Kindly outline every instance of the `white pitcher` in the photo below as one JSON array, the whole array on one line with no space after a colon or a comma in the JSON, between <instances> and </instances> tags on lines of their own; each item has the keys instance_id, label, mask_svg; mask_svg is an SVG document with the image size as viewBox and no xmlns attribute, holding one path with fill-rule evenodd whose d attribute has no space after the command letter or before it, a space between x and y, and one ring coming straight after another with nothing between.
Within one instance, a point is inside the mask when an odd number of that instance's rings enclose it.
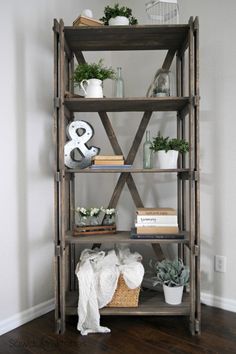
<instances>
[{"instance_id":1,"label":"white pitcher","mask_svg":"<svg viewBox=\"0 0 236 354\"><path fill-rule=\"evenodd\" d=\"M80 84L81 87L85 94L85 97L88 98L103 98L103 92L102 85L102 81L98 79L91 79L87 80L82 80ZM83 84L86 83L87 85L85 90L85 88Z\"/></svg>"}]
</instances>

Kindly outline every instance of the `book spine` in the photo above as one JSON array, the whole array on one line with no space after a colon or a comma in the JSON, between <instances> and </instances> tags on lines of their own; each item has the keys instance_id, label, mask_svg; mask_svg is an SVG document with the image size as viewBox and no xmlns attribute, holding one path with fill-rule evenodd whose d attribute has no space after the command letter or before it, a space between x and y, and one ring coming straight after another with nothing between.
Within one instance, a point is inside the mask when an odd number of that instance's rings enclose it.
<instances>
[{"instance_id":1,"label":"book spine","mask_svg":"<svg viewBox=\"0 0 236 354\"><path fill-rule=\"evenodd\" d=\"M112 160L114 161L110 160L94 160L94 164L97 165L124 165L124 161L122 160Z\"/></svg>"},{"instance_id":2,"label":"book spine","mask_svg":"<svg viewBox=\"0 0 236 354\"><path fill-rule=\"evenodd\" d=\"M124 160L123 155L96 155L94 158L95 161L100 160L110 160L114 161L115 160Z\"/></svg>"},{"instance_id":3,"label":"book spine","mask_svg":"<svg viewBox=\"0 0 236 354\"><path fill-rule=\"evenodd\" d=\"M141 227L145 228L154 227L156 228L161 227L178 227L178 224L176 223L172 224L164 223L157 223L151 224L139 223L135 223L135 227Z\"/></svg>"},{"instance_id":4,"label":"book spine","mask_svg":"<svg viewBox=\"0 0 236 354\"><path fill-rule=\"evenodd\" d=\"M136 214L137 212L137 215L145 215L151 216L156 215L154 216L159 216L164 215L162 216L169 215L177 215L177 213L175 209L170 209L172 208L166 209L154 208L148 209L148 208L146 209L137 209Z\"/></svg>"},{"instance_id":5,"label":"book spine","mask_svg":"<svg viewBox=\"0 0 236 354\"><path fill-rule=\"evenodd\" d=\"M158 227L158 224L176 225L177 223L177 215L137 215L137 223L146 225L150 225L157 226L155 225L156 223Z\"/></svg>"},{"instance_id":6,"label":"book spine","mask_svg":"<svg viewBox=\"0 0 236 354\"><path fill-rule=\"evenodd\" d=\"M160 233L165 234L174 234L179 232L178 226L177 228L176 226L170 227L160 227L162 226L156 227L146 227L148 226L142 227L138 226L137 228L136 226L136 233L139 234L156 234Z\"/></svg>"}]
</instances>

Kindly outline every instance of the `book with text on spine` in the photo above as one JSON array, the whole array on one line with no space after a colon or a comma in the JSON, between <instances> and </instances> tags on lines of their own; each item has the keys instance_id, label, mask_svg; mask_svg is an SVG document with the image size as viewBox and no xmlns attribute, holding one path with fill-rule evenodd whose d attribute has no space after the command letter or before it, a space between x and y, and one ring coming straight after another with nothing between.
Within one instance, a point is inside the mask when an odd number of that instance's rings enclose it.
<instances>
[{"instance_id":1,"label":"book with text on spine","mask_svg":"<svg viewBox=\"0 0 236 354\"><path fill-rule=\"evenodd\" d=\"M177 213L175 209L173 208L137 208L137 211L136 211L138 215L177 215Z\"/></svg>"},{"instance_id":2,"label":"book with text on spine","mask_svg":"<svg viewBox=\"0 0 236 354\"><path fill-rule=\"evenodd\" d=\"M177 223L177 215L137 215L137 223L147 225L151 225L155 226L156 223L158 227L158 224L176 225Z\"/></svg>"}]
</instances>

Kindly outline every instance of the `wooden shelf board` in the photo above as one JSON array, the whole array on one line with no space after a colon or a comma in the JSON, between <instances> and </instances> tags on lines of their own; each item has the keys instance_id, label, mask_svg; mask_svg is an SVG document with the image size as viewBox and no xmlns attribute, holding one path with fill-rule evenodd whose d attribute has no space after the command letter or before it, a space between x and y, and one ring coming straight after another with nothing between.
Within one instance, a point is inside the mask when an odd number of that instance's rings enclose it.
<instances>
[{"instance_id":1,"label":"wooden shelf board","mask_svg":"<svg viewBox=\"0 0 236 354\"><path fill-rule=\"evenodd\" d=\"M135 112L154 111L179 111L183 109L189 102L189 97L176 97L148 98L144 97L132 98L86 98L71 97L73 98L65 98L64 103L67 108L71 111L76 112L126 112L131 111Z\"/></svg>"},{"instance_id":2,"label":"wooden shelf board","mask_svg":"<svg viewBox=\"0 0 236 354\"><path fill-rule=\"evenodd\" d=\"M107 169L103 168L99 169L98 168L94 169L88 168L84 168L86 169L66 169L65 172L68 173L182 173L189 172L189 169L157 169L155 168L151 169L133 168L129 168L121 169L123 168L118 169L118 168L113 169L109 168Z\"/></svg>"},{"instance_id":3,"label":"wooden shelf board","mask_svg":"<svg viewBox=\"0 0 236 354\"><path fill-rule=\"evenodd\" d=\"M188 293L184 293L183 300L182 304L173 306L169 305L164 302L164 295L162 292L147 290L145 291L141 291L140 294L139 306L132 308L133 307L125 308L111 308L107 307L100 310L100 315L146 315L151 316L155 315L162 316L171 315L169 316L182 315L188 315L190 312L190 298ZM71 315L77 315L78 297L78 291L68 292L66 295L66 314Z\"/></svg>"},{"instance_id":4,"label":"wooden shelf board","mask_svg":"<svg viewBox=\"0 0 236 354\"><path fill-rule=\"evenodd\" d=\"M189 24L181 25L147 25L143 26L139 25L133 26L110 26L88 27L79 27L65 26L64 30L67 43L73 51L79 50L82 51L95 51L114 50L118 51L129 50L157 50L180 49L184 42L188 34L190 28Z\"/></svg>"},{"instance_id":5,"label":"wooden shelf board","mask_svg":"<svg viewBox=\"0 0 236 354\"><path fill-rule=\"evenodd\" d=\"M182 235L186 236L182 239L131 239L130 236L130 231L117 231L117 234L95 235L73 236L72 231L68 231L67 233L66 231L66 243L71 244L78 243L82 244L93 243L123 243L121 242L130 243L153 243L151 244L158 243L164 244L173 243L184 243L188 244L189 240L189 233L186 231L180 231L178 235Z\"/></svg>"}]
</instances>

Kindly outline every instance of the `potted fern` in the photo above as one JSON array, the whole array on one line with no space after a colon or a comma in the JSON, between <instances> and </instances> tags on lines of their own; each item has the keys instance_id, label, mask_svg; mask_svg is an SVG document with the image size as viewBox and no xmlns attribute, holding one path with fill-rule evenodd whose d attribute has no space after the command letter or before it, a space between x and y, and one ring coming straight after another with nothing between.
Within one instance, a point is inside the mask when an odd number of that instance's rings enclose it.
<instances>
[{"instance_id":1,"label":"potted fern","mask_svg":"<svg viewBox=\"0 0 236 354\"><path fill-rule=\"evenodd\" d=\"M75 86L79 85L82 89L84 93L86 98L102 98L103 96L102 82L107 79L115 79L115 71L110 67L105 67L103 63L103 59L100 59L98 63L85 63L79 64L76 68L74 72L73 79Z\"/></svg>"},{"instance_id":2,"label":"potted fern","mask_svg":"<svg viewBox=\"0 0 236 354\"><path fill-rule=\"evenodd\" d=\"M153 140L150 149L157 153L158 162L161 169L166 169L177 168L177 162L179 153L183 154L189 151L189 143L183 139L181 139L175 138L171 139L168 137L164 137L160 134L160 130L157 136L153 138Z\"/></svg>"},{"instance_id":3,"label":"potted fern","mask_svg":"<svg viewBox=\"0 0 236 354\"><path fill-rule=\"evenodd\" d=\"M182 301L183 289L185 285L189 284L189 268L184 265L182 259L176 259L173 261L166 259L162 260L164 261L154 263L150 260L150 266L154 271L155 275L153 278L153 285L161 284L163 287L165 299L165 302L172 305L179 305Z\"/></svg>"},{"instance_id":4,"label":"potted fern","mask_svg":"<svg viewBox=\"0 0 236 354\"><path fill-rule=\"evenodd\" d=\"M118 3L117 3L113 6L115 7L106 6L104 10L104 16L99 20L103 21L104 25L134 25L138 23L137 19L133 16L132 15L132 11L130 8L123 6L120 7Z\"/></svg>"}]
</instances>

